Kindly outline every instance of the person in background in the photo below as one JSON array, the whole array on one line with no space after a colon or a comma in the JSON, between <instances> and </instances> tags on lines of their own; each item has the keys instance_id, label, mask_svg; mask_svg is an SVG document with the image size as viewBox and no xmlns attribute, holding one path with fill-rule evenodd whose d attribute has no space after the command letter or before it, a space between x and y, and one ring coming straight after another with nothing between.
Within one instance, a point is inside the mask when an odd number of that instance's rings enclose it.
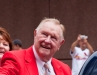
<instances>
[{"instance_id":1,"label":"person in background","mask_svg":"<svg viewBox=\"0 0 97 75\"><path fill-rule=\"evenodd\" d=\"M46 19L42 20L38 27L35 29L34 34L34 44L32 46L25 50L20 50L16 51L6 52L3 57L1 63L0 71L0 75L71 75L71 71L70 67L66 64L54 58L53 57L53 56L56 52L60 50L60 48L64 42L65 41L64 38L64 33L65 29L63 25L59 22L59 20L52 18L44 18Z\"/></svg>"},{"instance_id":2,"label":"person in background","mask_svg":"<svg viewBox=\"0 0 97 75\"><path fill-rule=\"evenodd\" d=\"M13 40L13 50L21 50L22 48L22 41L18 39L14 39L16 40Z\"/></svg>"},{"instance_id":3,"label":"person in background","mask_svg":"<svg viewBox=\"0 0 97 75\"><path fill-rule=\"evenodd\" d=\"M7 29L3 29L5 28L0 27L0 65L1 67L1 62L2 56L3 56L5 52L12 50L12 43L9 33L5 30Z\"/></svg>"},{"instance_id":4,"label":"person in background","mask_svg":"<svg viewBox=\"0 0 97 75\"><path fill-rule=\"evenodd\" d=\"M78 75L79 72L82 66L89 56L94 52L92 47L89 43L87 39L88 39L88 36L83 35L79 34L76 41L73 42L71 46L70 52L72 59L72 75ZM79 44L79 48L78 46Z\"/></svg>"}]
</instances>

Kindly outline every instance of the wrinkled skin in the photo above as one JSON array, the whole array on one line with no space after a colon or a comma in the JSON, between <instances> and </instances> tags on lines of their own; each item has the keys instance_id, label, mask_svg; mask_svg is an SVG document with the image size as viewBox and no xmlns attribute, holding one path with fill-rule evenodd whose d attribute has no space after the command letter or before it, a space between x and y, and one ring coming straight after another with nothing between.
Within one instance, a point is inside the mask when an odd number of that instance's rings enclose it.
<instances>
[{"instance_id":1,"label":"wrinkled skin","mask_svg":"<svg viewBox=\"0 0 97 75\"><path fill-rule=\"evenodd\" d=\"M64 42L64 38L63 40L61 35L59 35L63 32L62 31L59 25L55 25L55 23L51 22L46 22L42 25L44 26L42 27L37 31L36 29L34 32L34 43L35 49L37 52L41 59L42 60L45 62L46 62L59 50L61 46Z\"/></svg>"}]
</instances>

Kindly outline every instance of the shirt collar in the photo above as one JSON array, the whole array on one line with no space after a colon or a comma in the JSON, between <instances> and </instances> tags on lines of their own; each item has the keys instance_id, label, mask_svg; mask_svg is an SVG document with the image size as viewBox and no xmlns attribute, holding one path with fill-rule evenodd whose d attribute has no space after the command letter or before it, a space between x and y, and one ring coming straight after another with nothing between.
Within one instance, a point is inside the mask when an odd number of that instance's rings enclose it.
<instances>
[{"instance_id":1,"label":"shirt collar","mask_svg":"<svg viewBox=\"0 0 97 75\"><path fill-rule=\"evenodd\" d=\"M38 64L42 67L45 63L45 62L41 60L35 49L34 44L33 46L33 50L36 60L37 64ZM52 57L47 63L49 65L51 65L51 61Z\"/></svg>"}]
</instances>

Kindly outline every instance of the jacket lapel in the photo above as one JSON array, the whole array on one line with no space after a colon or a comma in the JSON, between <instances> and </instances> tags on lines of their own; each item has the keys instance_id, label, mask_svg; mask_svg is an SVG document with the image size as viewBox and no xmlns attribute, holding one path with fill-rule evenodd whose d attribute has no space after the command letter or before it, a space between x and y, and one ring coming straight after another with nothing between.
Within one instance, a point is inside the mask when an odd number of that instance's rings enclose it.
<instances>
[{"instance_id":1,"label":"jacket lapel","mask_svg":"<svg viewBox=\"0 0 97 75\"><path fill-rule=\"evenodd\" d=\"M64 75L63 70L62 72L61 66L57 63L56 62L54 58L52 58L52 65L54 69L56 75Z\"/></svg>"},{"instance_id":2,"label":"jacket lapel","mask_svg":"<svg viewBox=\"0 0 97 75\"><path fill-rule=\"evenodd\" d=\"M31 46L30 48L26 50L25 58L26 62L26 64L25 64L27 67L29 74L30 75L39 75L38 72L37 66L34 54Z\"/></svg>"}]
</instances>

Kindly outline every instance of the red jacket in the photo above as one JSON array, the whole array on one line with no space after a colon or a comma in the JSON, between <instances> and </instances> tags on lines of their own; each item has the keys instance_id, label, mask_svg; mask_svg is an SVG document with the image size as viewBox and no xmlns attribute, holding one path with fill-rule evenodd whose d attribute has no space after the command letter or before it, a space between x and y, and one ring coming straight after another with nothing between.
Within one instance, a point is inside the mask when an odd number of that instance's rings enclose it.
<instances>
[{"instance_id":1,"label":"red jacket","mask_svg":"<svg viewBox=\"0 0 97 75\"><path fill-rule=\"evenodd\" d=\"M0 67L0 75L40 75L38 73L38 69L36 63L34 55L32 48L31 46L30 48L29 48L26 50L13 51L7 52L5 53L2 59L1 66L3 67ZM71 75L71 71L69 67L69 66L54 58L52 58L52 62L51 62L54 69L56 75Z\"/></svg>"}]
</instances>

